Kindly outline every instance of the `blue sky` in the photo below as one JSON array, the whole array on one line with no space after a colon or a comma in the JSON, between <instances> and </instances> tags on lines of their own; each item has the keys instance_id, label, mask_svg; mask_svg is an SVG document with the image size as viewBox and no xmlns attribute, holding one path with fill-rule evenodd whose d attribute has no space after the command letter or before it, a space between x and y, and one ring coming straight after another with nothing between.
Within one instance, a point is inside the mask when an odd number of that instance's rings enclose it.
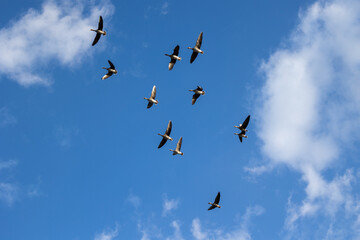
<instances>
[{"instance_id":1,"label":"blue sky","mask_svg":"<svg viewBox=\"0 0 360 240\"><path fill-rule=\"evenodd\" d=\"M243 240L256 239L360 239L359 151L360 93L360 3L355 0L285 1L198 1L85 1L70 2L13 0L0 10L0 239L84 239L105 240L128 239L197 239ZM109 33L91 48L94 33L88 29L96 27L99 15L104 17L104 29ZM191 51L185 48L194 45L200 32L204 32L202 49L205 53L189 64ZM233 128L251 114L247 139L240 143ZM173 142L169 142L161 149L156 149L170 119L173 123ZM170 52L179 43L181 60L168 72L169 58L163 55ZM143 97L149 97L153 85L157 86L159 104L148 110ZM120 72L101 82L109 58ZM192 107L190 89L194 89L200 84L206 92ZM207 211L209 201L213 201L218 191L222 192L221 209ZM173 156L167 149L174 149L179 137L183 137L182 156Z\"/></svg>"}]
</instances>

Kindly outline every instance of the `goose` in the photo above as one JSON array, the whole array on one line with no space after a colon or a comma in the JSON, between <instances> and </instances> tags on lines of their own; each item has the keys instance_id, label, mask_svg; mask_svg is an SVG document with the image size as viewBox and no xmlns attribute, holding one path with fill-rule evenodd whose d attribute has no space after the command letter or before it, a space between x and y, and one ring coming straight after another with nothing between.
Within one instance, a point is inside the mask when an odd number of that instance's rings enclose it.
<instances>
[{"instance_id":1,"label":"goose","mask_svg":"<svg viewBox=\"0 0 360 240\"><path fill-rule=\"evenodd\" d=\"M169 150L173 152L173 155L178 155L176 154L182 155L184 154L180 151L182 143L182 137L181 137L178 142L175 150L169 149Z\"/></svg>"},{"instance_id":2,"label":"goose","mask_svg":"<svg viewBox=\"0 0 360 240\"><path fill-rule=\"evenodd\" d=\"M193 52L191 56L190 63L193 63L196 58L198 54L199 53L203 54L204 52L200 49L201 47L202 42L203 32L201 32L198 37L197 41L194 48L189 47L187 48L193 50Z\"/></svg>"},{"instance_id":3,"label":"goose","mask_svg":"<svg viewBox=\"0 0 360 240\"><path fill-rule=\"evenodd\" d=\"M246 128L248 125L250 119L250 115L248 115L246 119L245 119L243 123L238 126L234 126L234 127L239 129L240 131L241 129L241 133L234 133L234 134L239 136L240 143L241 141L242 143L242 138L248 138L248 136L246 136L246 132L248 131Z\"/></svg>"},{"instance_id":4,"label":"goose","mask_svg":"<svg viewBox=\"0 0 360 240\"><path fill-rule=\"evenodd\" d=\"M210 210L217 208L221 208L220 204L219 206L220 197L220 193L219 191L214 201L214 203L209 202L208 204L212 205L207 209Z\"/></svg>"},{"instance_id":5,"label":"goose","mask_svg":"<svg viewBox=\"0 0 360 240\"><path fill-rule=\"evenodd\" d=\"M197 86L197 88L193 90L188 90L195 93L194 94L192 98L192 105L194 105L196 101L199 97L200 95L204 95L205 93L206 92L202 90L204 89L200 86Z\"/></svg>"},{"instance_id":6,"label":"goose","mask_svg":"<svg viewBox=\"0 0 360 240\"><path fill-rule=\"evenodd\" d=\"M108 78L114 74L117 74L118 73L113 64L109 59L108 62L110 66L109 68L104 67L102 68L108 70L107 74L102 77L102 80L104 80Z\"/></svg>"},{"instance_id":7,"label":"goose","mask_svg":"<svg viewBox=\"0 0 360 240\"><path fill-rule=\"evenodd\" d=\"M95 29L90 29L90 31L92 31L96 32L96 35L92 44L93 47L99 40L101 36L102 35L106 36L106 31L103 31L103 19L101 15L99 18L98 29L94 30Z\"/></svg>"},{"instance_id":8,"label":"goose","mask_svg":"<svg viewBox=\"0 0 360 240\"><path fill-rule=\"evenodd\" d=\"M147 106L147 108L153 107L151 106L155 103L156 104L158 104L158 100L155 99L156 95L156 87L154 84L150 98L145 98L144 96L144 100L145 99L149 102Z\"/></svg>"},{"instance_id":9,"label":"goose","mask_svg":"<svg viewBox=\"0 0 360 240\"><path fill-rule=\"evenodd\" d=\"M163 137L158 147L159 148L161 148L167 141L168 140L173 141L173 138L170 137L170 135L172 128L172 124L171 119L168 124L167 128L164 135L163 135L159 133L157 134Z\"/></svg>"},{"instance_id":10,"label":"goose","mask_svg":"<svg viewBox=\"0 0 360 240\"><path fill-rule=\"evenodd\" d=\"M179 52L179 48L180 48L178 44L174 49L173 52L173 54L169 55L170 54L165 54L165 56L167 56L171 58L170 62L169 63L169 67L168 65L169 70L172 70L177 60L181 61L181 57L178 57Z\"/></svg>"}]
</instances>

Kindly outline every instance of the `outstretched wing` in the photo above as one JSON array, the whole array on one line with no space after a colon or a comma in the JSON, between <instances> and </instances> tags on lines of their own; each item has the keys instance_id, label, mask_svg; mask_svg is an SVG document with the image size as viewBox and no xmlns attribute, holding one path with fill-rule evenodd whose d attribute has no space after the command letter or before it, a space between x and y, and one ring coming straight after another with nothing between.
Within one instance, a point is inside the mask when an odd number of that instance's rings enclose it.
<instances>
[{"instance_id":1,"label":"outstretched wing","mask_svg":"<svg viewBox=\"0 0 360 240\"><path fill-rule=\"evenodd\" d=\"M200 94L194 94L192 98L192 104L193 106L198 98L199 98Z\"/></svg>"},{"instance_id":2,"label":"outstretched wing","mask_svg":"<svg viewBox=\"0 0 360 240\"><path fill-rule=\"evenodd\" d=\"M180 151L182 143L182 137L181 137L178 142L177 145L176 149L179 151Z\"/></svg>"},{"instance_id":3,"label":"outstretched wing","mask_svg":"<svg viewBox=\"0 0 360 240\"><path fill-rule=\"evenodd\" d=\"M154 85L152 90L151 97L149 98L155 99L156 95L156 86Z\"/></svg>"},{"instance_id":4,"label":"outstretched wing","mask_svg":"<svg viewBox=\"0 0 360 240\"><path fill-rule=\"evenodd\" d=\"M178 44L174 49L173 54L171 55L175 55L178 56L179 52L179 48L180 48Z\"/></svg>"},{"instance_id":5,"label":"outstretched wing","mask_svg":"<svg viewBox=\"0 0 360 240\"><path fill-rule=\"evenodd\" d=\"M158 147L159 148L161 148L167 141L167 139L166 138L162 138L162 139Z\"/></svg>"},{"instance_id":6,"label":"outstretched wing","mask_svg":"<svg viewBox=\"0 0 360 240\"><path fill-rule=\"evenodd\" d=\"M103 28L103 20L102 16L99 17L98 30L102 30Z\"/></svg>"},{"instance_id":7,"label":"outstretched wing","mask_svg":"<svg viewBox=\"0 0 360 240\"><path fill-rule=\"evenodd\" d=\"M198 37L196 44L196 46L199 50L200 49L202 44L203 32L201 32Z\"/></svg>"},{"instance_id":8,"label":"outstretched wing","mask_svg":"<svg viewBox=\"0 0 360 240\"><path fill-rule=\"evenodd\" d=\"M101 34L99 33L97 33L92 44L93 47L99 40L101 36Z\"/></svg>"},{"instance_id":9,"label":"outstretched wing","mask_svg":"<svg viewBox=\"0 0 360 240\"><path fill-rule=\"evenodd\" d=\"M111 69L115 69L115 67L111 61L109 59L108 62L110 66Z\"/></svg>"},{"instance_id":10,"label":"outstretched wing","mask_svg":"<svg viewBox=\"0 0 360 240\"><path fill-rule=\"evenodd\" d=\"M248 125L250 119L250 115L248 115L248 116L244 121L242 125L243 129L247 129L246 128Z\"/></svg>"},{"instance_id":11,"label":"outstretched wing","mask_svg":"<svg viewBox=\"0 0 360 240\"><path fill-rule=\"evenodd\" d=\"M209 210L213 210L211 209L217 208L213 205L212 205L207 209Z\"/></svg>"},{"instance_id":12,"label":"outstretched wing","mask_svg":"<svg viewBox=\"0 0 360 240\"><path fill-rule=\"evenodd\" d=\"M241 143L242 142L242 138L239 134L238 136Z\"/></svg>"},{"instance_id":13,"label":"outstretched wing","mask_svg":"<svg viewBox=\"0 0 360 240\"><path fill-rule=\"evenodd\" d=\"M108 71L108 73L102 77L102 80L104 80L108 78L113 75L113 73Z\"/></svg>"},{"instance_id":14,"label":"outstretched wing","mask_svg":"<svg viewBox=\"0 0 360 240\"><path fill-rule=\"evenodd\" d=\"M214 201L215 204L219 204L220 198L220 193L219 191Z\"/></svg>"},{"instance_id":15,"label":"outstretched wing","mask_svg":"<svg viewBox=\"0 0 360 240\"><path fill-rule=\"evenodd\" d=\"M167 127L165 134L169 136L170 136L170 135L172 128L172 124L171 120L170 120Z\"/></svg>"},{"instance_id":16,"label":"outstretched wing","mask_svg":"<svg viewBox=\"0 0 360 240\"><path fill-rule=\"evenodd\" d=\"M153 103L151 102L149 102L147 106L147 108L148 108L152 107Z\"/></svg>"},{"instance_id":17,"label":"outstretched wing","mask_svg":"<svg viewBox=\"0 0 360 240\"><path fill-rule=\"evenodd\" d=\"M169 67L168 65L169 70L172 70L174 65L175 65L176 61L176 59L171 59L170 63L169 61Z\"/></svg>"},{"instance_id":18,"label":"outstretched wing","mask_svg":"<svg viewBox=\"0 0 360 240\"><path fill-rule=\"evenodd\" d=\"M203 88L201 86L197 86L197 89L195 90L203 91Z\"/></svg>"},{"instance_id":19,"label":"outstretched wing","mask_svg":"<svg viewBox=\"0 0 360 240\"><path fill-rule=\"evenodd\" d=\"M190 63L193 63L196 58L198 54L197 52L193 51L192 55L191 56Z\"/></svg>"}]
</instances>

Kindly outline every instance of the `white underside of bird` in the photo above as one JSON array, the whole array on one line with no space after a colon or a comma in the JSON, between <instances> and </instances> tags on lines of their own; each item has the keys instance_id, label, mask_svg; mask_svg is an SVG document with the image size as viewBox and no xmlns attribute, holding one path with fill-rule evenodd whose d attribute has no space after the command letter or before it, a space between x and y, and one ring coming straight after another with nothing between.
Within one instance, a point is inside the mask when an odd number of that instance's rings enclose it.
<instances>
[{"instance_id":1,"label":"white underside of bird","mask_svg":"<svg viewBox=\"0 0 360 240\"><path fill-rule=\"evenodd\" d=\"M205 53L200 49L196 47L193 48L189 47L187 48L190 49L194 51L195 52L203 54Z\"/></svg>"},{"instance_id":2,"label":"white underside of bird","mask_svg":"<svg viewBox=\"0 0 360 240\"><path fill-rule=\"evenodd\" d=\"M207 203L218 208L221 208L221 206L215 203L208 202L210 203Z\"/></svg>"},{"instance_id":3,"label":"white underside of bird","mask_svg":"<svg viewBox=\"0 0 360 240\"><path fill-rule=\"evenodd\" d=\"M156 104L158 104L158 100L156 100L152 98L145 98L145 97L143 98L150 102Z\"/></svg>"},{"instance_id":4,"label":"white underside of bird","mask_svg":"<svg viewBox=\"0 0 360 240\"><path fill-rule=\"evenodd\" d=\"M105 36L106 35L106 31L98 30L90 29L90 31L93 31L97 33L101 34Z\"/></svg>"},{"instance_id":5,"label":"white underside of bird","mask_svg":"<svg viewBox=\"0 0 360 240\"><path fill-rule=\"evenodd\" d=\"M163 135L159 133L157 134L167 139L168 140L173 141L173 138L172 138L166 134Z\"/></svg>"},{"instance_id":6,"label":"white underside of bird","mask_svg":"<svg viewBox=\"0 0 360 240\"><path fill-rule=\"evenodd\" d=\"M171 150L171 149L169 150L173 152L173 155L182 155L184 154L180 151L176 150Z\"/></svg>"}]
</instances>

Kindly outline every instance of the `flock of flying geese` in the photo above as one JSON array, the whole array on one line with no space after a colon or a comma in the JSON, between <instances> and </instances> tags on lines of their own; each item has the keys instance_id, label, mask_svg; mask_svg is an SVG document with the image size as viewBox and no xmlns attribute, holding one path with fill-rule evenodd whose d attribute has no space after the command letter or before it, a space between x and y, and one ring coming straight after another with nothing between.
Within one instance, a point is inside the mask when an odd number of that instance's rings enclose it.
<instances>
[{"instance_id":1,"label":"flock of flying geese","mask_svg":"<svg viewBox=\"0 0 360 240\"><path fill-rule=\"evenodd\" d=\"M204 54L204 53L201 49L203 34L203 32L201 32L198 37L195 45L193 48L187 47L193 51L190 59L190 63L193 63L197 57L199 53ZM250 115L248 115L244 122L238 126L233 126L242 132L233 134L238 135L240 142L242 142L242 138L247 138L246 132L249 131L246 129L249 123L250 119ZM166 54L164 55L170 57L170 61L168 67L169 70L172 70L177 60L181 61L181 57L178 56L180 47L178 44L174 49L172 54ZM97 33L93 41L92 46L94 46L99 40L102 35L106 36L106 31L103 31L103 19L101 15L99 18L98 29L89 29ZM168 124L167 128L164 134L157 133L163 138L157 148L164 146L167 140L174 141L170 136L172 128L172 124L171 119ZM149 98L144 97L144 99L148 101L147 108L152 108L153 104L157 105L159 100L156 100L156 87L154 84L151 94ZM108 78L114 74L118 73L113 63L109 59L108 61L110 68L102 67L108 71L101 79L104 80ZM196 101L200 96L205 94L205 92L201 86L197 86L197 88L189 91L194 92L192 99L192 105L194 105ZM207 210L211 210L215 208L222 208L219 204L220 200L220 193L219 191L213 203L209 202L210 206ZM175 150L170 149L173 153L173 155L183 155L183 151L181 153L182 137L180 137Z\"/></svg>"}]
</instances>

